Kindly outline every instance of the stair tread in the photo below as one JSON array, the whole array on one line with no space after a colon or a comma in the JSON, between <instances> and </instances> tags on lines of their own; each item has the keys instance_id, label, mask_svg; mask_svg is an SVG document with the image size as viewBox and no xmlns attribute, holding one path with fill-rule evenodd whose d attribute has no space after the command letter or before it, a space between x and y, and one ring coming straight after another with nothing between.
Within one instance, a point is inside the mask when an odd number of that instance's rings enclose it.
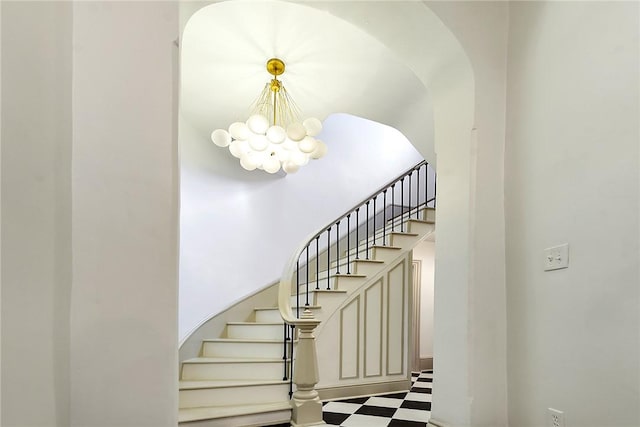
<instances>
[{"instance_id":1,"label":"stair tread","mask_svg":"<svg viewBox=\"0 0 640 427\"><path fill-rule=\"evenodd\" d=\"M282 363L283 359L281 358L252 358L244 357L246 358L226 357L198 357L190 359L184 360L183 363L191 364L206 363Z\"/></svg>"},{"instance_id":2,"label":"stair tread","mask_svg":"<svg viewBox=\"0 0 640 427\"><path fill-rule=\"evenodd\" d=\"M280 402L261 404L234 406L210 407L189 408L179 409L179 413L178 422L184 422L231 417L236 416L279 411L291 409L291 404L288 399Z\"/></svg>"},{"instance_id":3,"label":"stair tread","mask_svg":"<svg viewBox=\"0 0 640 427\"><path fill-rule=\"evenodd\" d=\"M403 248L398 246L384 245L379 245L375 244L377 245L373 245L369 247L374 248L390 249L394 250L402 250Z\"/></svg>"},{"instance_id":4,"label":"stair tread","mask_svg":"<svg viewBox=\"0 0 640 427\"><path fill-rule=\"evenodd\" d=\"M406 221L411 221L415 222L431 224L435 224L435 221L431 220L426 220L411 218L413 219L409 219Z\"/></svg>"},{"instance_id":5,"label":"stair tread","mask_svg":"<svg viewBox=\"0 0 640 427\"><path fill-rule=\"evenodd\" d=\"M256 310L277 310L280 308L276 307L257 307L253 309ZM313 306L309 306L310 309L319 309L322 307L320 306L317 305Z\"/></svg>"},{"instance_id":6,"label":"stair tread","mask_svg":"<svg viewBox=\"0 0 640 427\"><path fill-rule=\"evenodd\" d=\"M210 338L208 339L202 339L202 342L218 342L241 343L282 343L282 339L276 340L278 339L266 339L244 338Z\"/></svg>"},{"instance_id":7,"label":"stair tread","mask_svg":"<svg viewBox=\"0 0 640 427\"><path fill-rule=\"evenodd\" d=\"M283 322L239 322L235 321L231 322L227 322L227 325L256 325L265 326L282 325Z\"/></svg>"},{"instance_id":8,"label":"stair tread","mask_svg":"<svg viewBox=\"0 0 640 427\"><path fill-rule=\"evenodd\" d=\"M216 388L243 387L247 386L268 385L277 385L288 384L288 381L276 380L179 380L179 389L182 390L205 389Z\"/></svg>"},{"instance_id":9,"label":"stair tread","mask_svg":"<svg viewBox=\"0 0 640 427\"><path fill-rule=\"evenodd\" d=\"M397 235L415 237L420 235L417 233L401 232L395 231L391 231L387 233L391 235Z\"/></svg>"},{"instance_id":10,"label":"stair tread","mask_svg":"<svg viewBox=\"0 0 640 427\"><path fill-rule=\"evenodd\" d=\"M328 278L332 278L336 277L341 278L345 277L350 278L365 278L369 276L362 274L341 272L339 273L331 272ZM327 277L323 277L317 280L319 281L314 280L308 283L310 292L313 290L319 290L315 288L316 284L322 285L324 280L326 284ZM305 282L301 282L298 286L301 288L305 287L308 284ZM324 271L320 273L324 273Z\"/></svg>"}]
</instances>

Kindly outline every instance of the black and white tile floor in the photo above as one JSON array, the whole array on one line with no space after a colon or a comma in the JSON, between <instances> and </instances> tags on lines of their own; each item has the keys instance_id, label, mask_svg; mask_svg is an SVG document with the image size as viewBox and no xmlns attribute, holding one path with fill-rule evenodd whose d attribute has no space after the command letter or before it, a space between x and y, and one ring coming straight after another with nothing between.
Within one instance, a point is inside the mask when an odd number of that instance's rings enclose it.
<instances>
[{"instance_id":1,"label":"black and white tile floor","mask_svg":"<svg viewBox=\"0 0 640 427\"><path fill-rule=\"evenodd\" d=\"M430 416L433 371L423 371L419 373L412 373L412 385L410 391L327 402L323 405L323 417L327 425L349 427L426 427Z\"/></svg>"}]
</instances>

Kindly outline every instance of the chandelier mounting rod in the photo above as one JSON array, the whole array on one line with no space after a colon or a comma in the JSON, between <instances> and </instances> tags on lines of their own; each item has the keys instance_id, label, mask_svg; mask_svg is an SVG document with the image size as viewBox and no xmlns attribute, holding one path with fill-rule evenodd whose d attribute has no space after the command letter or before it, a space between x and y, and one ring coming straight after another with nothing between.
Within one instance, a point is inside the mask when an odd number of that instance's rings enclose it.
<instances>
[{"instance_id":1,"label":"chandelier mounting rod","mask_svg":"<svg viewBox=\"0 0 640 427\"><path fill-rule=\"evenodd\" d=\"M277 76L283 74L285 70L285 65L283 61L277 58L272 58L267 61L266 66L267 71L275 77L271 81L271 88L273 100L273 125L276 125L277 99L276 93L280 91L281 85L280 81L277 80Z\"/></svg>"}]
</instances>

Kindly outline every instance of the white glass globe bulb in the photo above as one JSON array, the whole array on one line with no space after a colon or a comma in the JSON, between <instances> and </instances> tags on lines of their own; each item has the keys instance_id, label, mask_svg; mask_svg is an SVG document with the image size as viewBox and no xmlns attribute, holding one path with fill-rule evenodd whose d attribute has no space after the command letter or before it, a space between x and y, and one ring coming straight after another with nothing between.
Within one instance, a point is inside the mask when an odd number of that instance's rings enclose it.
<instances>
[{"instance_id":1,"label":"white glass globe bulb","mask_svg":"<svg viewBox=\"0 0 640 427\"><path fill-rule=\"evenodd\" d=\"M288 138L287 137L282 145L283 148L287 150L297 150L298 148L297 143L294 141Z\"/></svg>"},{"instance_id":2,"label":"white glass globe bulb","mask_svg":"<svg viewBox=\"0 0 640 427\"><path fill-rule=\"evenodd\" d=\"M235 140L231 142L229 146L228 145L229 150L234 157L239 158L249 150L249 147L247 141L241 140Z\"/></svg>"},{"instance_id":3,"label":"white glass globe bulb","mask_svg":"<svg viewBox=\"0 0 640 427\"><path fill-rule=\"evenodd\" d=\"M287 128L287 134L290 139L297 142L303 139L306 135L306 129L300 122L295 122L290 124Z\"/></svg>"},{"instance_id":4,"label":"white glass globe bulb","mask_svg":"<svg viewBox=\"0 0 640 427\"><path fill-rule=\"evenodd\" d=\"M234 139L239 140L247 140L251 133L249 129L245 123L241 122L233 122L229 127L229 132Z\"/></svg>"},{"instance_id":5,"label":"white glass globe bulb","mask_svg":"<svg viewBox=\"0 0 640 427\"><path fill-rule=\"evenodd\" d=\"M282 167L284 172L288 173L286 174L291 174L296 172L299 170L299 166L294 163L290 161L283 163Z\"/></svg>"},{"instance_id":6,"label":"white glass globe bulb","mask_svg":"<svg viewBox=\"0 0 640 427\"><path fill-rule=\"evenodd\" d=\"M319 140L317 140L317 146L315 150L309 156L313 159L319 159L325 156L328 150L328 149L327 145L323 142Z\"/></svg>"},{"instance_id":7,"label":"white glass globe bulb","mask_svg":"<svg viewBox=\"0 0 640 427\"><path fill-rule=\"evenodd\" d=\"M270 156L264 161L263 165L265 171L271 174L278 172L280 169L280 162L277 158L276 156Z\"/></svg>"},{"instance_id":8,"label":"white glass globe bulb","mask_svg":"<svg viewBox=\"0 0 640 427\"><path fill-rule=\"evenodd\" d=\"M286 162L290 159L291 155L291 152L287 150L281 149L283 150L276 151L276 156L281 163L285 163Z\"/></svg>"},{"instance_id":9,"label":"white glass globe bulb","mask_svg":"<svg viewBox=\"0 0 640 427\"><path fill-rule=\"evenodd\" d=\"M309 117L311 118L308 118L303 121L303 125L306 130L306 133L310 136L315 136L319 134L322 130L322 122L318 119L314 117Z\"/></svg>"},{"instance_id":10,"label":"white glass globe bulb","mask_svg":"<svg viewBox=\"0 0 640 427\"><path fill-rule=\"evenodd\" d=\"M291 153L290 162L292 162L298 166L301 166L305 164L306 158L305 154L299 151L292 151Z\"/></svg>"},{"instance_id":11,"label":"white glass globe bulb","mask_svg":"<svg viewBox=\"0 0 640 427\"><path fill-rule=\"evenodd\" d=\"M274 125L267 130L266 135L270 142L275 144L279 144L285 141L287 135L285 129L278 125Z\"/></svg>"},{"instance_id":12,"label":"white glass globe bulb","mask_svg":"<svg viewBox=\"0 0 640 427\"><path fill-rule=\"evenodd\" d=\"M249 139L249 144L252 149L256 151L262 151L266 149L269 145L269 141L266 136L257 134L253 134Z\"/></svg>"},{"instance_id":13,"label":"white glass globe bulb","mask_svg":"<svg viewBox=\"0 0 640 427\"><path fill-rule=\"evenodd\" d=\"M211 139L214 144L220 147L224 147L228 146L231 142L231 136L226 130L222 129L215 129L211 134Z\"/></svg>"},{"instance_id":14,"label":"white glass globe bulb","mask_svg":"<svg viewBox=\"0 0 640 427\"><path fill-rule=\"evenodd\" d=\"M316 139L310 136L306 136L303 140L298 143L298 146L301 152L306 153L312 153L316 148L318 144Z\"/></svg>"},{"instance_id":15,"label":"white glass globe bulb","mask_svg":"<svg viewBox=\"0 0 640 427\"><path fill-rule=\"evenodd\" d=\"M249 171L255 170L258 166L258 164L255 160L253 156L250 155L253 153L247 153L240 158L240 163L243 168Z\"/></svg>"},{"instance_id":16,"label":"white glass globe bulb","mask_svg":"<svg viewBox=\"0 0 640 427\"><path fill-rule=\"evenodd\" d=\"M246 123L249 129L253 132L257 134L264 135L269 127L269 122L267 118L259 114L255 114L250 116Z\"/></svg>"}]
</instances>

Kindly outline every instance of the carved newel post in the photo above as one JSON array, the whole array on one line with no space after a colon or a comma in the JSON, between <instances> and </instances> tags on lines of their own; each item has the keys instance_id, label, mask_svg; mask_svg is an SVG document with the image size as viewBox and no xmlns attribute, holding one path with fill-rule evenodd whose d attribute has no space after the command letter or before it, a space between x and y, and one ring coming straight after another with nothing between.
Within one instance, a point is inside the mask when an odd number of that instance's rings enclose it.
<instances>
[{"instance_id":1,"label":"carved newel post","mask_svg":"<svg viewBox=\"0 0 640 427\"><path fill-rule=\"evenodd\" d=\"M325 425L322 416L322 404L319 399L315 386L319 380L317 356L315 339L313 332L321 321L315 319L310 309L305 309L300 319L295 322L298 332L298 342L294 367L293 381L296 385L297 390L293 394L291 402L292 408L292 415L291 426L295 427Z\"/></svg>"}]
</instances>

